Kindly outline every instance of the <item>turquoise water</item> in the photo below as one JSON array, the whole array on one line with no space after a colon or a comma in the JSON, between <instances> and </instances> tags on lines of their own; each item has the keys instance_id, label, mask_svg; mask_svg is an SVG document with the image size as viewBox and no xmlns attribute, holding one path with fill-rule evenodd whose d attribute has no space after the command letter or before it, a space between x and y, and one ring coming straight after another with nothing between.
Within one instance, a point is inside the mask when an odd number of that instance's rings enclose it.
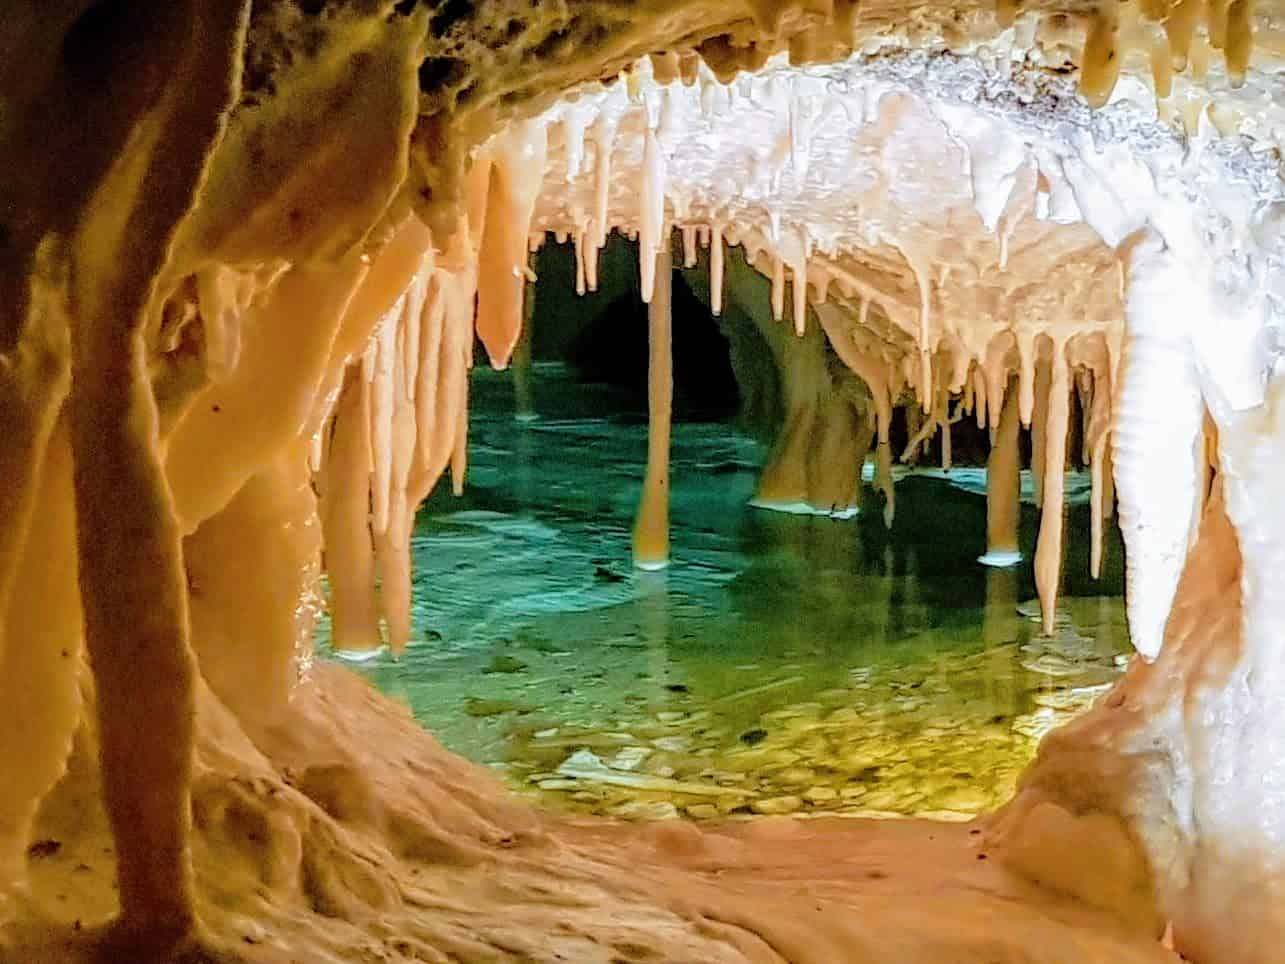
<instances>
[{"instance_id":1,"label":"turquoise water","mask_svg":"<svg viewBox=\"0 0 1285 964\"><path fill-rule=\"evenodd\" d=\"M979 471L909 474L898 480L896 522L888 532L872 492L867 512L851 521L777 514L747 507L765 451L760 444L724 424L680 424L674 427L671 513L673 566L660 573L638 573L630 566L630 533L646 455L646 421L619 413L619 401L608 389L578 386L556 365L535 368L537 421L516 422L509 375L480 370L474 375L468 487L460 499L441 486L419 515L415 537L415 642L399 663L383 656L360 667L385 691L403 700L447 746L500 772L517 788L561 807L642 818L798 811L965 817L1005 799L1042 733L1100 695L1121 670L1127 646L1121 596L1121 550L1113 532L1101 583L1088 578L1088 512L1082 475L1071 478L1065 589L1054 637L1041 638L1030 569L990 570L974 562L984 547L985 512ZM1035 535L1036 509L1025 505L1022 542L1029 556Z\"/></svg>"}]
</instances>

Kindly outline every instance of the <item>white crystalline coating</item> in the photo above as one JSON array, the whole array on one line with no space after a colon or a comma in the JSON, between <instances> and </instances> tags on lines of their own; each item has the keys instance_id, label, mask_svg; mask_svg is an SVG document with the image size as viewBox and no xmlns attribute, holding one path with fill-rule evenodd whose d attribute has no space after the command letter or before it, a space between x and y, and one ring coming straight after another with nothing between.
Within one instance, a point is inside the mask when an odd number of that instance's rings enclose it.
<instances>
[{"instance_id":1,"label":"white crystalline coating","mask_svg":"<svg viewBox=\"0 0 1285 964\"><path fill-rule=\"evenodd\" d=\"M610 130L609 148L590 176L567 181L556 155L549 167L552 178L538 206L534 225L555 231L577 221L576 209L595 211L593 228L650 237L661 205L651 186L663 161L664 203L677 226L736 225L735 242L767 253L768 274L784 282L798 262L792 237L804 227L811 247L806 270L819 296L834 278L877 302L892 323L929 350L943 334L959 333L986 319L1062 325L1082 333L1121 322L1120 297L1099 285L1098 276L1115 258L1096 232L1079 220L1071 188L1060 172L1064 140L1038 128L1016 126L999 110L941 94L949 85L880 73L856 59L845 64L797 69L776 60L756 75L743 75L727 88L708 78L689 89L677 84L652 91L643 86L635 102L621 95L618 87L581 93L577 104L593 103L600 115L588 128L590 141ZM1023 275L1050 279L1046 290L1014 292L1009 279ZM920 265L934 265L946 279L935 297ZM913 383L929 389L933 378L924 361ZM652 122L666 129L657 149L648 147ZM722 114L708 110L713 101L735 101L735 109ZM1043 178L1035 171L1041 155L1056 174ZM913 251L913 259L899 257L896 244ZM780 259L786 278L769 266Z\"/></svg>"},{"instance_id":2,"label":"white crystalline coating","mask_svg":"<svg viewBox=\"0 0 1285 964\"><path fill-rule=\"evenodd\" d=\"M662 238L665 208L666 161L654 128L648 127L646 132L640 193L639 240L642 300L650 303L654 284L656 255L662 243L668 243L668 238Z\"/></svg>"},{"instance_id":3,"label":"white crystalline coating","mask_svg":"<svg viewBox=\"0 0 1285 964\"><path fill-rule=\"evenodd\" d=\"M1129 330L1113 436L1116 481L1120 499L1120 525L1128 556L1127 605L1133 646L1146 658L1154 660L1162 647L1165 628L1190 543L1203 455L1202 426L1205 412L1190 335L1192 322L1210 308L1206 292L1192 263L1166 250L1154 234L1141 242L1131 256L1128 310Z\"/></svg>"},{"instance_id":4,"label":"white crystalline coating","mask_svg":"<svg viewBox=\"0 0 1285 964\"><path fill-rule=\"evenodd\" d=\"M1029 152L1027 145L1011 132L997 129L985 116L956 104L935 104L934 109L952 135L963 144L967 152L969 173L975 207L986 229L994 233L1009 202L1020 169L1027 163Z\"/></svg>"}]
</instances>

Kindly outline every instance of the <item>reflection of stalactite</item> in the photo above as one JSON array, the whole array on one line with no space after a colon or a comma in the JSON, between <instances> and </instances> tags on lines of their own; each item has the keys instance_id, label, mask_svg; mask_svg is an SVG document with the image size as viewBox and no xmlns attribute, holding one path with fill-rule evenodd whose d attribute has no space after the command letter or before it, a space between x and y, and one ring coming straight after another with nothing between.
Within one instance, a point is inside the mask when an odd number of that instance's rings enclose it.
<instances>
[{"instance_id":1,"label":"reflection of stalactite","mask_svg":"<svg viewBox=\"0 0 1285 964\"><path fill-rule=\"evenodd\" d=\"M1015 710L1017 703L1017 686L1012 662L1019 654L1016 646L1011 646L1015 608L1017 603L1017 571L1011 567L992 567L986 573L986 589L981 636L995 670L985 676L992 706L1005 706Z\"/></svg>"},{"instance_id":2,"label":"reflection of stalactite","mask_svg":"<svg viewBox=\"0 0 1285 964\"><path fill-rule=\"evenodd\" d=\"M531 371L535 298L535 283L528 281L523 304L523 316L521 332L513 354L512 363L515 398L515 417L520 421L529 421L536 418L531 383L532 375Z\"/></svg>"},{"instance_id":3,"label":"reflection of stalactite","mask_svg":"<svg viewBox=\"0 0 1285 964\"><path fill-rule=\"evenodd\" d=\"M633 538L634 566L644 569L661 569L669 563L669 472L673 385L672 364L672 257L669 243L664 243L655 256L656 265L649 307L649 416L647 468Z\"/></svg>"},{"instance_id":4,"label":"reflection of stalactite","mask_svg":"<svg viewBox=\"0 0 1285 964\"><path fill-rule=\"evenodd\" d=\"M23 879L31 831L39 803L62 775L76 724L81 714L81 696L77 680L81 669L81 610L77 579L77 554L72 478L73 467L66 418L54 428L39 467L40 484L33 493L32 512L40 524L32 527L25 540L24 564L16 569L9 603L0 609L0 706L22 725L0 728L0 852L0 917L4 916L7 887Z\"/></svg>"}]
</instances>

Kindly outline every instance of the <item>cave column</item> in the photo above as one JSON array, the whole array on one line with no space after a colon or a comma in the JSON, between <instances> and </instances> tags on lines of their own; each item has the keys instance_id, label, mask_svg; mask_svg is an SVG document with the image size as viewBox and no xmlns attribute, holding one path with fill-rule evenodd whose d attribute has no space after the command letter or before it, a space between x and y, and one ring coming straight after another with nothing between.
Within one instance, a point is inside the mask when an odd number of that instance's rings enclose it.
<instances>
[{"instance_id":1,"label":"cave column","mask_svg":"<svg viewBox=\"0 0 1285 964\"><path fill-rule=\"evenodd\" d=\"M978 561L987 566L1002 567L1013 566L1021 560L1018 536L1020 514L1019 419L1019 395L1015 385L1009 384L1006 389L998 425L995 431L987 463L987 549Z\"/></svg>"},{"instance_id":2,"label":"cave column","mask_svg":"<svg viewBox=\"0 0 1285 964\"><path fill-rule=\"evenodd\" d=\"M672 407L672 254L667 239L657 252L652 297L648 307L649 327L649 417L648 458L644 485L633 537L633 555L635 567L646 570L662 569L669 563L669 466Z\"/></svg>"},{"instance_id":3,"label":"cave column","mask_svg":"<svg viewBox=\"0 0 1285 964\"><path fill-rule=\"evenodd\" d=\"M115 843L120 912L104 960L165 960L197 934L190 846L196 671L189 640L189 615L180 523L162 464L158 411L149 369L148 324L182 271L170 263L179 227L194 205L212 152L224 134L227 115L237 98L249 12L249 3L187 3L155 6L156 61L146 65L151 74L167 78L155 101L133 121L125 150L101 183L71 239L69 303L72 373L69 410L84 638L96 684L102 794Z\"/></svg>"}]
</instances>

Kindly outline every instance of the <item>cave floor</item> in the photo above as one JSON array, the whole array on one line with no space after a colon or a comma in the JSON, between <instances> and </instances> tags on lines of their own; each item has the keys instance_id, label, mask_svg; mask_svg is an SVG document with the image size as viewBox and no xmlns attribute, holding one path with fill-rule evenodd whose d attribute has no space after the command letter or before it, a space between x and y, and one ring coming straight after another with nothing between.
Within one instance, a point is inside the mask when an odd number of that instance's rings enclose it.
<instances>
[{"instance_id":1,"label":"cave floor","mask_svg":"<svg viewBox=\"0 0 1285 964\"><path fill-rule=\"evenodd\" d=\"M1087 511L1080 474L1070 478L1070 544L1057 634L1042 639L1029 566L997 571L975 563L984 534L984 474L980 470L924 471L899 479L896 522L887 533L872 491L864 515L850 521L767 512L746 506L766 449L725 422L680 422L674 431L672 516L673 566L661 573L634 572L629 562L630 525L646 458L645 424L611 388L579 385L561 365L536 365L537 421L516 422L509 373L475 371L468 486L459 499L444 484L421 512L413 545L416 586L414 643L400 663L382 655L362 668L382 689L405 702L448 747L497 771L512 786L560 809L636 819L799 813L966 819L1007 800L1043 733L1090 703L1117 677L1126 649L1118 543L1109 545L1103 581L1087 577ZM1026 504L1022 528L1028 559L1036 525L1034 505Z\"/></svg>"}]
</instances>

